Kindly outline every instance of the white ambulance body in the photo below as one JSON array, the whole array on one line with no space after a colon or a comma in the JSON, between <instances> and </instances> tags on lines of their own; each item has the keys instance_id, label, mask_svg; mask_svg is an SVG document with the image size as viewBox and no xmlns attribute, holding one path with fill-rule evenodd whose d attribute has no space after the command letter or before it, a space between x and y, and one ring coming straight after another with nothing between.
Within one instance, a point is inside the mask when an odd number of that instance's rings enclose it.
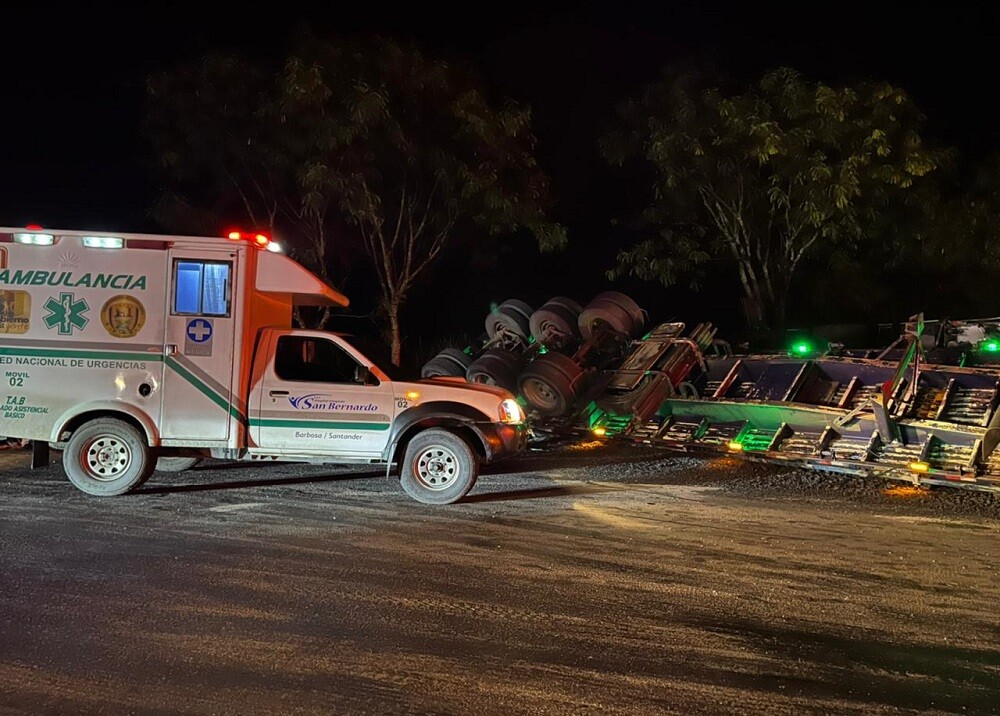
<instances>
[{"instance_id":1,"label":"white ambulance body","mask_svg":"<svg viewBox=\"0 0 1000 716\"><path fill-rule=\"evenodd\" d=\"M340 335L292 328L293 306L347 306L347 299L294 261L278 252L265 236L237 234L219 238L0 228L0 435L47 442L63 450L63 464L72 482L89 494L114 495L134 489L148 477L155 464L181 466L183 458L272 459L328 463L365 462L400 464L401 485L419 501L441 503L456 501L473 486L481 460L494 460L524 447L523 413L509 392L455 381L393 382Z\"/></svg>"}]
</instances>

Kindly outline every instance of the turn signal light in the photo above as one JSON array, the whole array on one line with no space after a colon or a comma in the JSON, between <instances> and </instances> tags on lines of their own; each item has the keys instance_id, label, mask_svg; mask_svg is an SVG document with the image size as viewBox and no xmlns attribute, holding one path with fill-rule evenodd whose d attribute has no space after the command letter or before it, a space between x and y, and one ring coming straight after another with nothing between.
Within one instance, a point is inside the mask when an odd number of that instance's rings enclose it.
<instances>
[{"instance_id":1,"label":"turn signal light","mask_svg":"<svg viewBox=\"0 0 1000 716\"><path fill-rule=\"evenodd\" d=\"M265 234L259 233L253 234L236 231L230 231L226 236L229 240L236 241L245 240L250 243L261 249L270 249L271 240Z\"/></svg>"}]
</instances>

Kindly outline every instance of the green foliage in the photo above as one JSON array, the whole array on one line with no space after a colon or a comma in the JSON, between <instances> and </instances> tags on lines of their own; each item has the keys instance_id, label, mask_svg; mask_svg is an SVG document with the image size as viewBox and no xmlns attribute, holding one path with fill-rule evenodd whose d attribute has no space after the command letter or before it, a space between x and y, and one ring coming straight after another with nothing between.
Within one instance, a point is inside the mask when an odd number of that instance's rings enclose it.
<instances>
[{"instance_id":1,"label":"green foliage","mask_svg":"<svg viewBox=\"0 0 1000 716\"><path fill-rule=\"evenodd\" d=\"M654 168L655 180L643 218L654 233L621 254L612 274L628 273L669 284L714 257L733 261L744 291L747 316L752 328L782 327L793 277L805 258L826 250L853 249L875 237L868 231L888 209L905 202L946 159L945 154L924 147L919 131L923 118L904 91L884 83L866 83L851 87L832 87L807 80L793 70L781 69L768 73L743 93L726 93L693 74L667 77L619 107L617 126L602 139L601 148L606 160L618 166L636 158Z\"/></svg>"},{"instance_id":2,"label":"green foliage","mask_svg":"<svg viewBox=\"0 0 1000 716\"><path fill-rule=\"evenodd\" d=\"M400 357L399 310L417 284L426 277L441 252L455 241L475 242L485 237L526 228L544 251L561 248L566 242L565 229L546 220L550 184L534 158L529 108L508 100L496 107L487 98L479 75L464 67L428 59L414 47L383 39L329 42L306 37L276 73L230 58L215 57L150 79L149 133L161 166L176 185L195 187L204 199L230 207L234 195L254 224L277 226L283 234L296 237L297 257L326 279L331 273L330 255L340 253L340 234L360 236L379 282L383 315L389 324L395 363Z\"/></svg>"}]
</instances>

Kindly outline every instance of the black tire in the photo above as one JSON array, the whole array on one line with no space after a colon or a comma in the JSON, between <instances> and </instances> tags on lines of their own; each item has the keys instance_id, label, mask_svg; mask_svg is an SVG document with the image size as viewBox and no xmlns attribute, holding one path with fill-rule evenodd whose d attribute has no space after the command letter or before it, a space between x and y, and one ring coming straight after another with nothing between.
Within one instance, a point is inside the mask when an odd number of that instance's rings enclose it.
<instances>
[{"instance_id":1,"label":"black tire","mask_svg":"<svg viewBox=\"0 0 1000 716\"><path fill-rule=\"evenodd\" d=\"M470 382L498 386L512 392L516 392L519 363L518 357L510 351L498 348L494 348L485 352L468 367L466 377Z\"/></svg>"},{"instance_id":2,"label":"black tire","mask_svg":"<svg viewBox=\"0 0 1000 716\"><path fill-rule=\"evenodd\" d=\"M99 418L84 424L72 434L63 453L63 465L68 478L80 490L93 496L117 496L135 489L148 479L156 465L144 435L129 423L113 418Z\"/></svg>"},{"instance_id":3,"label":"black tire","mask_svg":"<svg viewBox=\"0 0 1000 716\"><path fill-rule=\"evenodd\" d=\"M526 320L530 319L533 310L530 305L525 302L518 299L507 299L500 305L509 309L522 317Z\"/></svg>"},{"instance_id":4,"label":"black tire","mask_svg":"<svg viewBox=\"0 0 1000 716\"><path fill-rule=\"evenodd\" d=\"M553 416L563 415L571 408L577 397L577 383L584 370L570 358L562 354L550 352L541 355L529 364L518 379L520 393L533 408L544 415Z\"/></svg>"},{"instance_id":5,"label":"black tire","mask_svg":"<svg viewBox=\"0 0 1000 716\"><path fill-rule=\"evenodd\" d=\"M491 340L500 335L506 335L512 337L521 342L527 342L530 332L530 318L532 311L529 305L516 299L508 299L491 311L486 318L485 323L487 334Z\"/></svg>"},{"instance_id":6,"label":"black tire","mask_svg":"<svg viewBox=\"0 0 1000 716\"><path fill-rule=\"evenodd\" d=\"M611 292L605 292L598 296L588 304L580 314L578 322L580 333L585 340L590 340L601 326L606 326L617 333L635 337L641 329L642 325L641 321L637 323L630 311L608 296Z\"/></svg>"},{"instance_id":7,"label":"black tire","mask_svg":"<svg viewBox=\"0 0 1000 716\"><path fill-rule=\"evenodd\" d=\"M444 505L453 503L465 496L475 485L479 470L478 456L462 438L446 429L438 428L429 428L418 433L407 446L404 459L400 469L400 483L404 491L412 498L424 504Z\"/></svg>"},{"instance_id":8,"label":"black tire","mask_svg":"<svg viewBox=\"0 0 1000 716\"><path fill-rule=\"evenodd\" d=\"M563 339L574 339L579 337L578 321L581 310L578 304L567 298L561 297L553 297L532 314L529 322L531 334L535 341L544 344Z\"/></svg>"},{"instance_id":9,"label":"black tire","mask_svg":"<svg viewBox=\"0 0 1000 716\"><path fill-rule=\"evenodd\" d=\"M579 316L582 310L582 306L572 299L564 296L557 296L550 299L547 303L560 306L568 310L574 314L574 316Z\"/></svg>"},{"instance_id":10,"label":"black tire","mask_svg":"<svg viewBox=\"0 0 1000 716\"><path fill-rule=\"evenodd\" d=\"M172 456L161 456L156 459L155 468L156 472L176 473L185 471L191 469L201 461L201 458L194 457Z\"/></svg>"},{"instance_id":11,"label":"black tire","mask_svg":"<svg viewBox=\"0 0 1000 716\"><path fill-rule=\"evenodd\" d=\"M630 297L623 293L615 291L609 291L600 293L596 298L610 301L616 304L627 312L632 319L635 333L641 332L646 322L646 315L642 308Z\"/></svg>"},{"instance_id":12,"label":"black tire","mask_svg":"<svg viewBox=\"0 0 1000 716\"><path fill-rule=\"evenodd\" d=\"M421 378L448 377L463 377L472 361L471 357L462 350L454 348L445 348L421 368Z\"/></svg>"}]
</instances>

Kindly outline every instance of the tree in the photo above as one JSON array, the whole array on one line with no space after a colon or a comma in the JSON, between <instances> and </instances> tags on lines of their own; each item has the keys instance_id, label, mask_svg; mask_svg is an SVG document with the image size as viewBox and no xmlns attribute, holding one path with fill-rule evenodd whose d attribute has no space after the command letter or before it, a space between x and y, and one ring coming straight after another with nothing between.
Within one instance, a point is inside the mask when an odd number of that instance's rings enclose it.
<instances>
[{"instance_id":1,"label":"tree","mask_svg":"<svg viewBox=\"0 0 1000 716\"><path fill-rule=\"evenodd\" d=\"M923 204L928 208L928 227L909 261L909 265L918 264L920 284L927 298L942 315L964 316L988 314L993 316L997 311L994 287L1000 274L1000 156L986 156L956 181L949 185L936 202L926 199Z\"/></svg>"},{"instance_id":2,"label":"tree","mask_svg":"<svg viewBox=\"0 0 1000 716\"><path fill-rule=\"evenodd\" d=\"M653 233L620 253L612 274L628 273L669 285L715 258L733 261L743 292L746 317L751 330L781 329L785 319L793 279L804 260L824 250L849 247L872 237L868 232L890 207L906 200L907 195L940 165L942 154L924 147L919 131L923 118L905 92L884 83L866 83L851 87L835 87L809 81L789 68L770 72L743 93L726 93L692 74L667 77L619 107L616 127L602 138L601 149L608 162L620 166L634 157L653 169L653 196L642 217Z\"/></svg>"},{"instance_id":3,"label":"tree","mask_svg":"<svg viewBox=\"0 0 1000 716\"><path fill-rule=\"evenodd\" d=\"M401 309L416 287L429 276L441 253L455 241L475 242L484 236L527 229L545 251L565 244L564 228L547 220L548 180L535 161L529 109L507 100L497 109L487 99L480 76L467 68L428 59L414 47L383 40L325 42L306 37L274 75L245 63L208 58L196 68L172 72L151 82L153 138L161 164L178 180L199 175L214 201L228 192L238 196L248 214L286 225L306 238L303 261L325 278L329 254L338 251L329 227L343 221L361 238L377 279L393 362L399 364L402 352Z\"/></svg>"},{"instance_id":4,"label":"tree","mask_svg":"<svg viewBox=\"0 0 1000 716\"><path fill-rule=\"evenodd\" d=\"M217 233L247 222L253 230L267 230L291 241L282 241L291 254L327 282L335 285L344 279L346 261L331 261L329 256L345 253L346 247L332 237L338 236L335 197L310 187L301 169L312 153L298 119L282 115L281 107L284 90L281 76L238 57L211 54L198 61L150 77L147 82L148 107L144 126L152 145L156 162L170 187L159 198L152 214L159 222L178 230ZM312 321L317 328L325 326L331 314L327 308Z\"/></svg>"}]
</instances>

